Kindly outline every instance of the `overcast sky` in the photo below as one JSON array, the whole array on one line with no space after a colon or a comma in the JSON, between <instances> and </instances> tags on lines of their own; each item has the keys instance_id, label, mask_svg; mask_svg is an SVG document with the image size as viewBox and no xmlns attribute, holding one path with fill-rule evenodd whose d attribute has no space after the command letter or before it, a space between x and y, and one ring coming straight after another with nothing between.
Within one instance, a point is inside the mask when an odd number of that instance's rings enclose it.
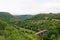
<instances>
[{"instance_id":1,"label":"overcast sky","mask_svg":"<svg viewBox=\"0 0 60 40\"><path fill-rule=\"evenodd\" d=\"M17 13L17 15L20 14L20 15L25 14L33 14L42 13L46 12L44 13L49 12L60 12L60 0L0 0L0 11L9 12L12 14L16 15Z\"/></svg>"}]
</instances>

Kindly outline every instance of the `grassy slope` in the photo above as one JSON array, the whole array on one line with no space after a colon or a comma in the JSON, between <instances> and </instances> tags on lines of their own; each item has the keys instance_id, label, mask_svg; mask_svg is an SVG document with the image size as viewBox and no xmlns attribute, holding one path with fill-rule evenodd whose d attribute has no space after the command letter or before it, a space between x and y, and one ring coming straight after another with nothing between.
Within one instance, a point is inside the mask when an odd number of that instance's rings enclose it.
<instances>
[{"instance_id":1,"label":"grassy slope","mask_svg":"<svg viewBox=\"0 0 60 40\"><path fill-rule=\"evenodd\" d=\"M32 40L36 38L33 38L34 33L35 34L35 32L31 30L25 29L24 28L19 28L19 29L15 28L16 27L10 26L9 24L6 23L7 23L1 20L0 20L0 40L30 40L31 38ZM1 32L4 32L1 34ZM1 26L3 26L1 27ZM3 30L3 31L2 31Z\"/></svg>"}]
</instances>

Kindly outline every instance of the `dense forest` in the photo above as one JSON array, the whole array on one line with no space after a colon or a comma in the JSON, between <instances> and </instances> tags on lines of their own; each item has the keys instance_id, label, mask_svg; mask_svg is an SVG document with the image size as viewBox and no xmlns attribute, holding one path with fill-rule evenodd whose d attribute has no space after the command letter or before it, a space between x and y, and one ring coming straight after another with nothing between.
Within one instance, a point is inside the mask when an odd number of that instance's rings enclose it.
<instances>
[{"instance_id":1,"label":"dense forest","mask_svg":"<svg viewBox=\"0 0 60 40\"><path fill-rule=\"evenodd\" d=\"M60 13L55 13L57 14L53 13L46 14L44 13L45 14L40 13L42 14L32 15L28 15L26 18L26 16L12 15L10 13L6 12L0 12L0 40L60 40ZM48 33L47 33L43 35L35 35L36 33L42 31L43 30L48 30Z\"/></svg>"}]
</instances>

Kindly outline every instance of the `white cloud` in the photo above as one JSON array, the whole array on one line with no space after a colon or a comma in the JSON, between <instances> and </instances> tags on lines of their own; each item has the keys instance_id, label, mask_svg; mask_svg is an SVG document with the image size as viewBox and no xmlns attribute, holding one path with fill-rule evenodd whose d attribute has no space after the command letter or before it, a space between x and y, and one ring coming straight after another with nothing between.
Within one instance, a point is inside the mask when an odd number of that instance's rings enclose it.
<instances>
[{"instance_id":1,"label":"white cloud","mask_svg":"<svg viewBox=\"0 0 60 40\"><path fill-rule=\"evenodd\" d=\"M11 13L12 14L36 14L42 12L60 12L60 0L0 0L0 11L6 11Z\"/></svg>"}]
</instances>

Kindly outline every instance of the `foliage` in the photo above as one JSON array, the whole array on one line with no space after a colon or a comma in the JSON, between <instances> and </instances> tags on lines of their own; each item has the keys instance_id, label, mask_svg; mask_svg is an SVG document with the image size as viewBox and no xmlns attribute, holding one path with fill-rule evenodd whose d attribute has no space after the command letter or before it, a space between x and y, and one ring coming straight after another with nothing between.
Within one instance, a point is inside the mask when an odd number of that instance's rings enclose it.
<instances>
[{"instance_id":1,"label":"foliage","mask_svg":"<svg viewBox=\"0 0 60 40\"><path fill-rule=\"evenodd\" d=\"M24 20L19 19L12 15L7 12L0 12L0 40L42 40L40 39L47 40L60 40L60 14L51 14L53 13L47 14L40 14L32 16L32 18ZM39 36L35 35L35 33L41 31L42 30L48 30L48 34L47 35Z\"/></svg>"}]
</instances>

